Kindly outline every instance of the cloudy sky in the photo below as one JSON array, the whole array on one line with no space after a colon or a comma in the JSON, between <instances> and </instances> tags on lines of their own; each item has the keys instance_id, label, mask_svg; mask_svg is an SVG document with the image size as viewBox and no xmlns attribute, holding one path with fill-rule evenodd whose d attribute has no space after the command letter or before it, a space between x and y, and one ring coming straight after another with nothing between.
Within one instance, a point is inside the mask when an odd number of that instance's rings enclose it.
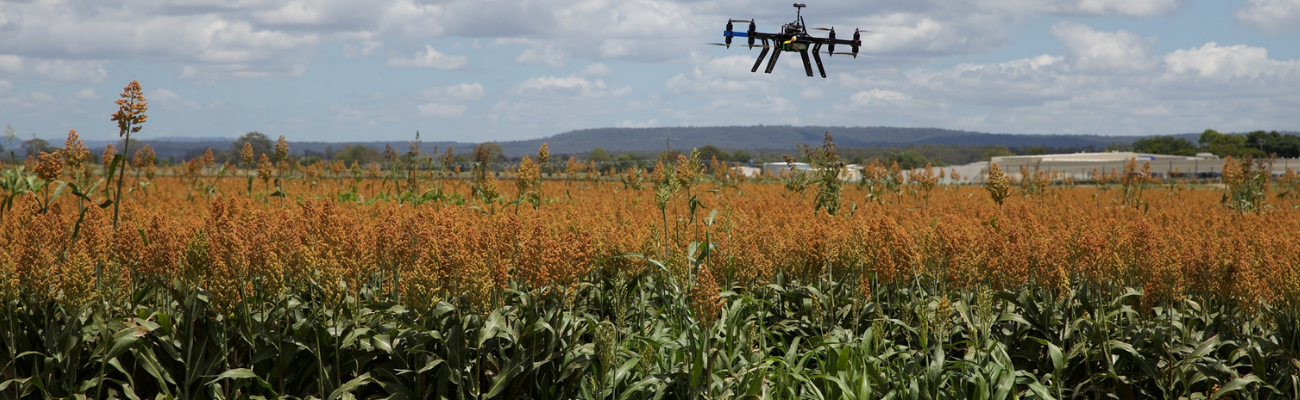
<instances>
[{"instance_id":1,"label":"cloudy sky","mask_svg":"<svg viewBox=\"0 0 1300 400\"><path fill-rule=\"evenodd\" d=\"M829 79L805 77L797 57L783 57L772 75L748 72L759 50L715 47L727 18L757 19L760 30L772 31L795 16L789 1L728 0L0 0L0 124L11 124L22 137L62 138L72 128L91 140L116 138L113 101L131 79L139 79L150 102L150 119L141 135L157 137L235 137L252 129L297 140L409 140L418 129L425 140L506 140L542 137L580 128L775 124L934 127L1008 133L1166 134L1202 131L1300 130L1300 0L806 0L805 19L810 26L835 26L843 37L855 27L869 30L860 57L824 58Z\"/></svg>"}]
</instances>

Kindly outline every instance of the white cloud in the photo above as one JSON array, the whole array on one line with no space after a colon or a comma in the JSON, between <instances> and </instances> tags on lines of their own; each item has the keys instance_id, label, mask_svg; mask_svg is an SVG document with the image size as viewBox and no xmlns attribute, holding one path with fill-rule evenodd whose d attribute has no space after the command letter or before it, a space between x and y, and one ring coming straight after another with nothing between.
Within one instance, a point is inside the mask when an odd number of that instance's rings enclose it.
<instances>
[{"instance_id":1,"label":"white cloud","mask_svg":"<svg viewBox=\"0 0 1300 400\"><path fill-rule=\"evenodd\" d=\"M627 86L609 86L602 79L590 80L574 75L563 77L556 77L550 76L529 78L514 88L515 93L522 94L556 96L574 96L591 98L596 97L615 97L625 95L632 90Z\"/></svg>"},{"instance_id":2,"label":"white cloud","mask_svg":"<svg viewBox=\"0 0 1300 400\"><path fill-rule=\"evenodd\" d=\"M597 62L588 65L578 72L579 74L584 76L599 77L613 76L613 70L604 63Z\"/></svg>"},{"instance_id":3,"label":"white cloud","mask_svg":"<svg viewBox=\"0 0 1300 400\"><path fill-rule=\"evenodd\" d=\"M912 101L912 97L900 92L890 90L872 89L865 91L861 91L850 96L851 104L855 106L868 106L884 104L897 104L906 103Z\"/></svg>"},{"instance_id":4,"label":"white cloud","mask_svg":"<svg viewBox=\"0 0 1300 400\"><path fill-rule=\"evenodd\" d=\"M1072 10L1080 13L1092 15L1112 15L1136 17L1150 17L1169 14L1179 9L1183 1L1177 0L1074 0L1061 7L1068 12Z\"/></svg>"},{"instance_id":5,"label":"white cloud","mask_svg":"<svg viewBox=\"0 0 1300 400\"><path fill-rule=\"evenodd\" d=\"M983 0L984 5L1011 10L1016 9L1033 12L1062 15L1114 16L1137 17L1152 17L1170 14L1177 11L1188 0Z\"/></svg>"},{"instance_id":6,"label":"white cloud","mask_svg":"<svg viewBox=\"0 0 1300 400\"><path fill-rule=\"evenodd\" d=\"M861 28L872 31L861 35L862 52L867 54L920 55L944 55L974 52L993 47L1006 41L1007 34L1003 26L1006 22L1004 16L975 12L969 15L953 16L938 14L907 12L900 12L867 18ZM853 29L842 29L837 32L837 38L852 38ZM841 45L836 52L851 51Z\"/></svg>"},{"instance_id":7,"label":"white cloud","mask_svg":"<svg viewBox=\"0 0 1300 400\"><path fill-rule=\"evenodd\" d=\"M1267 49L1241 45L1219 46L1214 42L1210 42L1199 48L1176 50L1163 57L1171 73L1183 75L1189 74L1202 78L1214 80L1225 80L1239 78L1255 78L1265 74L1276 72L1278 68L1285 66L1268 58ZM1290 69L1294 70L1295 62L1291 62Z\"/></svg>"},{"instance_id":8,"label":"white cloud","mask_svg":"<svg viewBox=\"0 0 1300 400\"><path fill-rule=\"evenodd\" d=\"M149 102L150 107L167 110L165 109L177 110L181 109L188 110L196 110L201 107L195 102L184 99L172 90L164 89L153 89L146 92L146 98Z\"/></svg>"},{"instance_id":9,"label":"white cloud","mask_svg":"<svg viewBox=\"0 0 1300 400\"><path fill-rule=\"evenodd\" d=\"M350 58L355 58L369 55L383 46L383 42L376 40L364 40L360 46L354 45L344 45L344 56Z\"/></svg>"},{"instance_id":10,"label":"white cloud","mask_svg":"<svg viewBox=\"0 0 1300 400\"><path fill-rule=\"evenodd\" d=\"M472 101L481 99L484 94L484 87L479 83L463 83L455 85L424 90L422 94L424 98L441 100L462 101Z\"/></svg>"},{"instance_id":11,"label":"white cloud","mask_svg":"<svg viewBox=\"0 0 1300 400\"><path fill-rule=\"evenodd\" d=\"M1115 32L1101 32L1084 25L1068 21L1054 24L1051 30L1053 34L1067 46L1074 61L1074 66L1082 71L1108 73L1124 73L1147 70L1154 67L1154 62L1148 55L1149 45L1147 40L1136 34L1122 30Z\"/></svg>"},{"instance_id":12,"label":"white cloud","mask_svg":"<svg viewBox=\"0 0 1300 400\"><path fill-rule=\"evenodd\" d=\"M918 121L925 121L930 124L955 118L949 113L950 105L946 101L920 98L903 91L888 89L872 88L854 93L848 97L847 102L837 102L831 106L829 110L817 110L811 117L815 120L826 118L833 118L837 115L847 115L858 121L868 121L872 124L899 126L919 126Z\"/></svg>"},{"instance_id":13,"label":"white cloud","mask_svg":"<svg viewBox=\"0 0 1300 400\"><path fill-rule=\"evenodd\" d=\"M78 91L73 97L80 100L95 101L100 100L101 96L92 88L85 88Z\"/></svg>"},{"instance_id":14,"label":"white cloud","mask_svg":"<svg viewBox=\"0 0 1300 400\"><path fill-rule=\"evenodd\" d=\"M552 67L558 67L562 66L564 58L564 52L557 48L554 43L546 42L538 42L533 44L530 48L524 50L515 58L515 62L523 64L540 64Z\"/></svg>"},{"instance_id":15,"label":"white cloud","mask_svg":"<svg viewBox=\"0 0 1300 400\"><path fill-rule=\"evenodd\" d=\"M378 93L359 99L352 104L344 105L335 104L330 107L329 118L347 123L354 127L370 129L389 128L396 124L409 120L413 108L418 114L418 107L408 99L397 98Z\"/></svg>"},{"instance_id":16,"label":"white cloud","mask_svg":"<svg viewBox=\"0 0 1300 400\"><path fill-rule=\"evenodd\" d=\"M438 103L428 103L419 106L418 108L420 115L424 116L447 119L450 118L460 118L467 110L466 105L453 105Z\"/></svg>"},{"instance_id":17,"label":"white cloud","mask_svg":"<svg viewBox=\"0 0 1300 400\"><path fill-rule=\"evenodd\" d=\"M31 63L31 69L33 73L47 81L63 83L72 82L101 82L108 76L102 61L80 60L68 60L58 59L56 60L37 60Z\"/></svg>"},{"instance_id":18,"label":"white cloud","mask_svg":"<svg viewBox=\"0 0 1300 400\"><path fill-rule=\"evenodd\" d=\"M443 22L444 34L468 37L493 37L498 45L504 44L527 45L516 58L516 62L559 67L572 56L596 60L679 61L698 56L703 51L695 46L672 46L665 43L693 43L706 34L715 34L715 23L719 17L701 11L712 4L684 4L668 0L621 1L593 0L568 1L560 0L485 0L476 2L457 1L447 4L434 19Z\"/></svg>"},{"instance_id":19,"label":"white cloud","mask_svg":"<svg viewBox=\"0 0 1300 400\"><path fill-rule=\"evenodd\" d=\"M767 123L788 124L802 124L811 122L804 119L801 105L782 96L773 95L740 98L728 97L714 99L702 107L681 109L672 114L677 118L698 122L702 125L727 125L742 124L747 125L755 123L754 115L769 114L773 119L764 119Z\"/></svg>"},{"instance_id":20,"label":"white cloud","mask_svg":"<svg viewBox=\"0 0 1300 400\"><path fill-rule=\"evenodd\" d=\"M104 62L96 60L42 59L27 59L23 57L14 55L0 54L0 72L7 75L18 76L31 74L39 77L47 83L99 82L107 77L107 72L104 67Z\"/></svg>"},{"instance_id":21,"label":"white cloud","mask_svg":"<svg viewBox=\"0 0 1300 400\"><path fill-rule=\"evenodd\" d=\"M417 116L445 119L459 118L469 110L468 106L462 103L483 99L484 89L480 83L461 83L456 85L427 89L421 92L420 98L425 101L415 107Z\"/></svg>"},{"instance_id":22,"label":"white cloud","mask_svg":"<svg viewBox=\"0 0 1300 400\"><path fill-rule=\"evenodd\" d=\"M763 72L765 67L761 65L757 73L752 73L751 69L757 53L751 52L743 56L738 55L716 58L694 67L688 72L678 74L665 81L665 88L672 94L694 93L730 96L744 94L750 95L774 93L779 87L770 84L770 81ZM790 61L789 57L781 60Z\"/></svg>"},{"instance_id":23,"label":"white cloud","mask_svg":"<svg viewBox=\"0 0 1300 400\"><path fill-rule=\"evenodd\" d=\"M100 60L76 62L99 62L115 60L135 60L172 63L181 66L183 78L199 81L212 81L232 78L300 75L309 61L312 48L321 41L322 35L336 35L305 30L280 30L260 23L250 15L275 3L249 1L221 4L197 2L172 3L147 0L128 1L120 6L105 7L97 2L84 0L39 1L4 3L14 16L0 40L0 51L34 59L59 60ZM59 67L79 65L54 63L47 66L46 79L88 81L101 79L97 68L70 68L60 71Z\"/></svg>"},{"instance_id":24,"label":"white cloud","mask_svg":"<svg viewBox=\"0 0 1300 400\"><path fill-rule=\"evenodd\" d=\"M626 116L642 111L648 107L641 96L629 96L632 92L632 87L608 83L601 79L595 79L574 75L564 76L546 76L529 78L512 87L504 98L496 103L485 113L486 124L481 127L486 131L508 132L510 138L522 138L553 134L575 129L591 128L594 121L607 121L600 124L613 124L616 120L610 116Z\"/></svg>"},{"instance_id":25,"label":"white cloud","mask_svg":"<svg viewBox=\"0 0 1300 400\"><path fill-rule=\"evenodd\" d=\"M626 119L616 122L613 126L624 128L648 128L661 126L657 118L651 118L647 120L637 121Z\"/></svg>"},{"instance_id":26,"label":"white cloud","mask_svg":"<svg viewBox=\"0 0 1300 400\"><path fill-rule=\"evenodd\" d=\"M48 102L54 100L54 98L52 95L42 92L32 92L29 96L33 101L40 102Z\"/></svg>"},{"instance_id":27,"label":"white cloud","mask_svg":"<svg viewBox=\"0 0 1300 400\"><path fill-rule=\"evenodd\" d=\"M985 105L1014 106L1040 103L1047 100L1064 98L1087 86L1087 78L1071 75L1063 57L1046 55L989 64L964 64L940 70L913 69L903 74L902 81L894 85L911 88L908 92L918 96L925 92L927 98L947 98L953 101ZM884 78L876 81L888 82L892 79Z\"/></svg>"},{"instance_id":28,"label":"white cloud","mask_svg":"<svg viewBox=\"0 0 1300 400\"><path fill-rule=\"evenodd\" d=\"M23 69L23 59L20 57L12 55L0 54L0 71L7 75L18 75Z\"/></svg>"},{"instance_id":29,"label":"white cloud","mask_svg":"<svg viewBox=\"0 0 1300 400\"><path fill-rule=\"evenodd\" d=\"M821 88L815 87L811 87L806 88L800 92L800 97L809 100L818 100L822 98L825 94L825 90Z\"/></svg>"},{"instance_id":30,"label":"white cloud","mask_svg":"<svg viewBox=\"0 0 1300 400\"><path fill-rule=\"evenodd\" d=\"M1201 8L1181 12L1188 0L879 0L864 8L859 0L824 0L803 10L809 26L835 26L841 38L851 37L854 26L866 29L861 58L824 58L829 79L805 78L797 56L784 55L774 74L750 73L758 50L709 48L699 43L717 40L724 18L756 18L760 30L772 31L794 16L787 2L775 5L757 0L370 0L122 0L107 8L100 0L19 0L0 3L0 103L25 107L16 122L46 131L37 121L79 126L76 115L100 115L94 109L41 111L54 96L31 91L42 82L56 86L45 90L73 101L109 96L72 82L103 82L108 72L171 71L195 84L259 77L302 77L302 85L326 86L338 74L374 76L380 91L373 96L355 85L335 85L312 96L334 96L332 115L270 115L272 110L311 109L315 103L274 96L251 112L249 119L268 127L290 119L327 122L300 129L394 131L435 118L450 131L511 132L512 138L597 126L807 123L936 126L1006 132L1041 132L1162 133L1255 123L1288 130L1300 125L1294 111L1300 104L1300 61L1269 59L1269 50L1218 22L1197 21ZM1242 0L1235 18L1264 32L1281 33L1300 25L1300 11L1294 0ZM1167 37L1160 29L1191 28L1203 24L1203 36L1250 45L1205 44L1167 53L1155 53L1154 39L1133 32ZM458 69L414 88L391 84L393 67ZM157 108L211 108L182 98L184 85L149 92ZM1047 35L1063 44L1058 51L1037 37L1025 43L1034 50L1007 47L1013 35ZM329 62L328 73L307 74L317 54L361 59ZM500 87L502 79L514 86L489 95L482 84ZM1074 20L1042 28L1063 16ZM1158 27L1140 19L1162 17Z\"/></svg>"},{"instance_id":31,"label":"white cloud","mask_svg":"<svg viewBox=\"0 0 1300 400\"><path fill-rule=\"evenodd\" d=\"M852 88L844 101L833 101L838 95L831 93L831 106L810 109L807 120L827 123L929 126L1012 133L1163 134L1200 131L1208 127L1230 130L1287 129L1300 123L1294 111L1300 104L1300 60L1278 60L1269 58L1267 49L1248 46L1223 46L1213 43L1153 56L1146 47L1141 54L1152 63L1124 73L1099 74L1078 65L1101 60L1116 62L1129 58L1096 56L1134 54L1130 51L1096 52L1095 45L1108 40L1093 40L1063 56L1047 55L1000 62L960 65L938 69L923 67L899 70L883 66L868 66L852 73L832 77L830 86ZM1123 44L1143 43L1145 39L1081 28L1082 36L1095 35ZM1133 66L1101 63L1102 67L1128 68Z\"/></svg>"},{"instance_id":32,"label":"white cloud","mask_svg":"<svg viewBox=\"0 0 1300 400\"><path fill-rule=\"evenodd\" d=\"M412 37L423 37L440 36L446 33L441 20L446 18L447 13L444 4L423 4L424 2L413 0L395 1L386 9L376 4L370 5L377 9L383 9L378 21L378 32L393 33L403 36Z\"/></svg>"},{"instance_id":33,"label":"white cloud","mask_svg":"<svg viewBox=\"0 0 1300 400\"><path fill-rule=\"evenodd\" d=\"M1251 26L1264 31L1274 33L1300 29L1300 1L1290 0L1251 0L1236 13L1236 17L1241 21Z\"/></svg>"},{"instance_id":34,"label":"white cloud","mask_svg":"<svg viewBox=\"0 0 1300 400\"><path fill-rule=\"evenodd\" d=\"M363 2L328 0L291 0L282 2L267 2L266 4L277 8L264 8L251 12L252 19L266 25L299 26L344 29L375 24L388 4Z\"/></svg>"},{"instance_id":35,"label":"white cloud","mask_svg":"<svg viewBox=\"0 0 1300 400\"><path fill-rule=\"evenodd\" d=\"M410 58L399 58L397 57L389 58L388 66L448 69L446 70L463 68L469 60L464 56L450 56L437 51L432 45L425 45L424 51L418 51Z\"/></svg>"}]
</instances>

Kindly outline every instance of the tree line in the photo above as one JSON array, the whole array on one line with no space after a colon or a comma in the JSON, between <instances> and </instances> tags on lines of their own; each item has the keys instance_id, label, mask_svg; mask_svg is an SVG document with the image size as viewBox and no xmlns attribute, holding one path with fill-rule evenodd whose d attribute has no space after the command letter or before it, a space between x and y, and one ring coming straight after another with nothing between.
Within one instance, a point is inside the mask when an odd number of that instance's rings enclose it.
<instances>
[{"instance_id":1,"label":"tree line","mask_svg":"<svg viewBox=\"0 0 1300 400\"><path fill-rule=\"evenodd\" d=\"M1170 136L1158 136L1140 139L1132 144L1132 151L1143 153L1192 156L1202 153L1210 153L1220 157L1230 157L1238 158L1247 156L1258 157L1274 156L1282 158L1300 158L1300 136L1280 133L1276 131L1267 132L1260 130L1242 134L1225 134L1212 129L1206 129L1195 143L1187 139Z\"/></svg>"}]
</instances>

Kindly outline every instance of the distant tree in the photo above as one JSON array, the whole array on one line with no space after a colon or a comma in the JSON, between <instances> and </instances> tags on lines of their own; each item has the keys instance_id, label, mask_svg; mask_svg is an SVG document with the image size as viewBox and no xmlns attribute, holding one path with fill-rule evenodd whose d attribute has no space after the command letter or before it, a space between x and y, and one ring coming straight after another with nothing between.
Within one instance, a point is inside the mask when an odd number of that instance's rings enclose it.
<instances>
[{"instance_id":1,"label":"distant tree","mask_svg":"<svg viewBox=\"0 0 1300 400\"><path fill-rule=\"evenodd\" d=\"M706 162L716 157L718 160L726 160L730 158L730 155L726 152L712 145L707 145L698 149L700 160L705 160Z\"/></svg>"},{"instance_id":2,"label":"distant tree","mask_svg":"<svg viewBox=\"0 0 1300 400\"><path fill-rule=\"evenodd\" d=\"M1108 152L1126 152L1133 151L1132 144L1124 142L1111 142L1102 150Z\"/></svg>"},{"instance_id":3,"label":"distant tree","mask_svg":"<svg viewBox=\"0 0 1300 400\"><path fill-rule=\"evenodd\" d=\"M1246 134L1243 145L1251 148L1255 148L1263 152L1267 152L1273 148L1275 143L1280 140L1280 135L1275 131L1270 135L1269 133L1261 130L1257 130Z\"/></svg>"},{"instance_id":4,"label":"distant tree","mask_svg":"<svg viewBox=\"0 0 1300 400\"><path fill-rule=\"evenodd\" d=\"M363 145L344 145L341 151L335 153L335 160L342 161L349 165L353 162L357 162L363 165L372 162L377 162L381 160L383 156L379 150L369 148Z\"/></svg>"},{"instance_id":5,"label":"distant tree","mask_svg":"<svg viewBox=\"0 0 1300 400\"><path fill-rule=\"evenodd\" d=\"M607 151L600 147L596 147L590 152L588 156L588 160L598 163L605 163L611 161L611 156Z\"/></svg>"},{"instance_id":6,"label":"distant tree","mask_svg":"<svg viewBox=\"0 0 1300 400\"><path fill-rule=\"evenodd\" d=\"M10 161L13 161L15 157L13 147L14 149L14 143L18 138L16 130L9 124L7 124L4 135L2 138L9 149L8 153ZM3 151L4 146L0 146L0 152L4 152Z\"/></svg>"},{"instance_id":7,"label":"distant tree","mask_svg":"<svg viewBox=\"0 0 1300 400\"><path fill-rule=\"evenodd\" d=\"M1247 134L1245 140L1245 147L1253 149L1257 149L1265 155L1275 155L1279 157L1288 158L1300 157L1300 136L1279 134L1277 131L1267 132L1259 130Z\"/></svg>"},{"instance_id":8,"label":"distant tree","mask_svg":"<svg viewBox=\"0 0 1300 400\"><path fill-rule=\"evenodd\" d=\"M884 164L890 164L895 162L903 169L912 169L921 168L928 164L932 163L924 157L913 151L901 151L903 152L890 153L886 158L885 156Z\"/></svg>"},{"instance_id":9,"label":"distant tree","mask_svg":"<svg viewBox=\"0 0 1300 400\"><path fill-rule=\"evenodd\" d=\"M1289 135L1281 135L1276 143L1273 144L1273 150L1269 153L1276 153L1279 157L1292 158L1300 157L1300 136L1287 134Z\"/></svg>"},{"instance_id":10,"label":"distant tree","mask_svg":"<svg viewBox=\"0 0 1300 400\"><path fill-rule=\"evenodd\" d=\"M1027 155L1041 155L1046 154L1046 150L1044 146L1029 146L1026 150L1024 154Z\"/></svg>"},{"instance_id":11,"label":"distant tree","mask_svg":"<svg viewBox=\"0 0 1300 400\"><path fill-rule=\"evenodd\" d=\"M985 146L980 151L980 159L984 161L990 161L994 157L1012 156L1016 155L1004 146Z\"/></svg>"},{"instance_id":12,"label":"distant tree","mask_svg":"<svg viewBox=\"0 0 1300 400\"><path fill-rule=\"evenodd\" d=\"M1132 146L1133 151L1143 153L1192 156L1196 154L1197 150L1196 145L1186 139L1169 136L1157 136L1135 140Z\"/></svg>"},{"instance_id":13,"label":"distant tree","mask_svg":"<svg viewBox=\"0 0 1300 400\"><path fill-rule=\"evenodd\" d=\"M1206 129L1202 134L1198 141L1201 146L1203 151L1211 153L1221 157L1240 157L1248 155L1257 156L1265 154L1261 149L1247 146L1247 135L1224 134L1211 129Z\"/></svg>"},{"instance_id":14,"label":"distant tree","mask_svg":"<svg viewBox=\"0 0 1300 400\"><path fill-rule=\"evenodd\" d=\"M735 162L747 163L753 158L750 153L744 150L736 150L731 153L731 160Z\"/></svg>"},{"instance_id":15,"label":"distant tree","mask_svg":"<svg viewBox=\"0 0 1300 400\"><path fill-rule=\"evenodd\" d=\"M1199 138L1198 142L1201 147L1208 147L1215 144L1225 143L1226 139L1224 137L1225 135L1212 129L1206 129Z\"/></svg>"},{"instance_id":16,"label":"distant tree","mask_svg":"<svg viewBox=\"0 0 1300 400\"><path fill-rule=\"evenodd\" d=\"M51 152L52 150L47 141L33 137L32 139L22 142L21 146L25 151L26 156L36 157L41 152Z\"/></svg>"},{"instance_id":17,"label":"distant tree","mask_svg":"<svg viewBox=\"0 0 1300 400\"><path fill-rule=\"evenodd\" d=\"M261 132L256 131L252 131L241 136L232 143L233 150L238 154L242 149L246 142L251 144L254 152L254 160L258 159L261 154L268 154L273 152L273 143L271 139Z\"/></svg>"}]
</instances>

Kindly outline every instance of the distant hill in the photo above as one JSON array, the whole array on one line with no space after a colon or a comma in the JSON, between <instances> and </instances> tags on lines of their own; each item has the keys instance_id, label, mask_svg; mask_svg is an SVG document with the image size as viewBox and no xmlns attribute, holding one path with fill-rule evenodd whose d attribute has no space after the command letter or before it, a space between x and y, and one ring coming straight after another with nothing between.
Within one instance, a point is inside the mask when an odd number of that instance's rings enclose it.
<instances>
[{"instance_id":1,"label":"distant hill","mask_svg":"<svg viewBox=\"0 0 1300 400\"><path fill-rule=\"evenodd\" d=\"M597 147L613 153L655 153L670 146L674 149L683 150L711 145L726 150L765 150L793 152L798 143L816 145L822 141L823 134L829 132L839 147L943 145L1027 147L1038 146L1053 148L1102 148L1113 143L1131 143L1143 136L1012 134L988 133L932 128L801 126L775 125L750 126L631 128L602 128L571 131L544 138L515 141L498 142L507 157L513 158L536 153L542 143L547 143L552 154L561 155L584 154ZM159 158L189 158L200 154L209 147L216 151L231 150L234 139L210 138L146 138L140 142L150 144ZM322 142L289 142L293 154L325 154L328 148L337 151L348 145L361 145L381 150L388 144L403 153L409 144L405 141L364 141L337 143ZM432 152L436 147L441 150L452 144L457 153L468 152L477 142L426 142L422 146L423 151ZM101 152L107 141L86 141L95 153ZM1176 135L1196 142L1199 134ZM57 147L62 140L50 142Z\"/></svg>"},{"instance_id":2,"label":"distant hill","mask_svg":"<svg viewBox=\"0 0 1300 400\"><path fill-rule=\"evenodd\" d=\"M1103 147L1115 142L1130 143L1142 137L1134 136L996 134L932 128L798 126L726 126L722 127L620 128L603 128L572 131L546 138L506 142L499 142L506 154L512 156L534 153L545 141L553 154L585 153L597 147L613 152L656 152L664 149L669 145L675 149L688 149L710 145L727 150L793 150L798 143L817 144L821 142L825 133L829 132L839 147L900 146L930 144L953 145L1000 145L1010 147L1038 146L1051 147Z\"/></svg>"}]
</instances>

